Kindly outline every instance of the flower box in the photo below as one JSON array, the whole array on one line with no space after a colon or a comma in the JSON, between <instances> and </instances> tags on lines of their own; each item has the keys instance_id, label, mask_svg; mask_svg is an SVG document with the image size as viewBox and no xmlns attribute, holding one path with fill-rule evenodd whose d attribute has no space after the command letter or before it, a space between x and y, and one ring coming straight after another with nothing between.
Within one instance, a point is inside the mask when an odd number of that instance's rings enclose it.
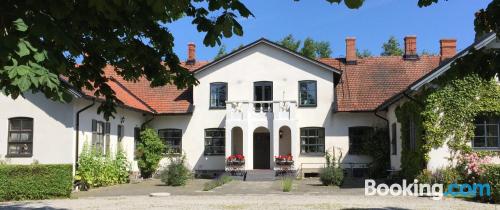
<instances>
[{"instance_id":1,"label":"flower box","mask_svg":"<svg viewBox=\"0 0 500 210\"><path fill-rule=\"evenodd\" d=\"M226 165L231 166L240 166L245 164L245 160L244 156L240 154L235 154L237 155L232 155L228 157L226 161Z\"/></svg>"},{"instance_id":2,"label":"flower box","mask_svg":"<svg viewBox=\"0 0 500 210\"><path fill-rule=\"evenodd\" d=\"M278 165L293 165L294 161L293 158L294 157L289 154L290 155L283 155L275 156L275 163Z\"/></svg>"}]
</instances>

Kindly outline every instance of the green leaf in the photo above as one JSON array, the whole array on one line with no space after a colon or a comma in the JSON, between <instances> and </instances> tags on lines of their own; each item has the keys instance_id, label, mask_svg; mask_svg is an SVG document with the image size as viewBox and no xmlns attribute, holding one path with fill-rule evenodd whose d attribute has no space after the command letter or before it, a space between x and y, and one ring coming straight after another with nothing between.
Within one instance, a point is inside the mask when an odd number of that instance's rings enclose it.
<instances>
[{"instance_id":1,"label":"green leaf","mask_svg":"<svg viewBox=\"0 0 500 210\"><path fill-rule=\"evenodd\" d=\"M362 6L362 5L364 1L365 0L344 0L345 5L349 8L352 9L356 9Z\"/></svg>"},{"instance_id":2,"label":"green leaf","mask_svg":"<svg viewBox=\"0 0 500 210\"><path fill-rule=\"evenodd\" d=\"M21 57L23 57L30 54L30 52L24 40L20 40L18 43L18 50L16 51L16 55L17 54Z\"/></svg>"},{"instance_id":3,"label":"green leaf","mask_svg":"<svg viewBox=\"0 0 500 210\"><path fill-rule=\"evenodd\" d=\"M29 28L28 27L25 23L23 19L20 18L18 19L14 21L13 20L14 25L16 28L16 30L24 32L25 31Z\"/></svg>"},{"instance_id":4,"label":"green leaf","mask_svg":"<svg viewBox=\"0 0 500 210\"><path fill-rule=\"evenodd\" d=\"M17 85L19 88L21 92L25 92L26 91L30 88L31 84L30 80L26 77L22 77L17 80L16 80Z\"/></svg>"},{"instance_id":5,"label":"green leaf","mask_svg":"<svg viewBox=\"0 0 500 210\"><path fill-rule=\"evenodd\" d=\"M35 61L38 62L43 62L46 58L46 53L45 51L43 52L36 52L33 57L34 57Z\"/></svg>"},{"instance_id":6,"label":"green leaf","mask_svg":"<svg viewBox=\"0 0 500 210\"><path fill-rule=\"evenodd\" d=\"M24 76L31 72L31 68L29 66L23 65L21 65L17 67L13 70L17 71L17 75L22 76Z\"/></svg>"}]
</instances>

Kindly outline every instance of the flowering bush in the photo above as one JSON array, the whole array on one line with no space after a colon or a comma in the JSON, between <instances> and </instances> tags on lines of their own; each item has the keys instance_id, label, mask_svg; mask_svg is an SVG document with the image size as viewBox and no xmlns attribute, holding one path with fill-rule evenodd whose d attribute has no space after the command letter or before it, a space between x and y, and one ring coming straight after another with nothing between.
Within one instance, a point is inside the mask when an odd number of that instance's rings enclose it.
<instances>
[{"instance_id":1,"label":"flowering bush","mask_svg":"<svg viewBox=\"0 0 500 210\"><path fill-rule=\"evenodd\" d=\"M245 160L244 156L240 154L235 154L237 155L230 155L227 159L227 161L233 161L237 160L239 161L243 161Z\"/></svg>"},{"instance_id":2,"label":"flowering bush","mask_svg":"<svg viewBox=\"0 0 500 210\"><path fill-rule=\"evenodd\" d=\"M275 156L275 159L278 160L282 160L282 161L284 160L291 161L293 160L293 156L290 154L286 155L281 155Z\"/></svg>"},{"instance_id":3,"label":"flowering bush","mask_svg":"<svg viewBox=\"0 0 500 210\"><path fill-rule=\"evenodd\" d=\"M482 175L480 174L484 173L484 168L480 166L491 163L492 159L490 156L480 156L479 154L472 152L473 153L469 153L462 155L459 159L459 163L463 168L466 175L473 176Z\"/></svg>"}]
</instances>

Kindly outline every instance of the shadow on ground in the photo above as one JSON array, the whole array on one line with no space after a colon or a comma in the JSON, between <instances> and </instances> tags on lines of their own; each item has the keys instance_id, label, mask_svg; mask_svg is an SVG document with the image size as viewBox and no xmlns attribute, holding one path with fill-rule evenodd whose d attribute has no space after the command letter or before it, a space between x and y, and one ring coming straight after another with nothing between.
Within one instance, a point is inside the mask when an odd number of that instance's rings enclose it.
<instances>
[{"instance_id":1,"label":"shadow on ground","mask_svg":"<svg viewBox=\"0 0 500 210\"><path fill-rule=\"evenodd\" d=\"M0 210L64 210L66 209L58 208L54 208L49 206L37 207L28 207L24 204L14 204L10 205L2 205L0 206Z\"/></svg>"}]
</instances>

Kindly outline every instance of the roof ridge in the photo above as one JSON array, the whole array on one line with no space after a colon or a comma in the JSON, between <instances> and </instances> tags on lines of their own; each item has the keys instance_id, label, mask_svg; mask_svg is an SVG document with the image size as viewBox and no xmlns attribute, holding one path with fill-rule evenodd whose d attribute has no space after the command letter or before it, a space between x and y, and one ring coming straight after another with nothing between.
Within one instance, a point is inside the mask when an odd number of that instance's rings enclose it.
<instances>
[{"instance_id":1,"label":"roof ridge","mask_svg":"<svg viewBox=\"0 0 500 210\"><path fill-rule=\"evenodd\" d=\"M141 99L130 90L124 85L118 81L118 80L111 76L110 79L112 81L119 85L119 86L133 97L136 99L149 109L154 113L156 113L158 112L154 109L144 101Z\"/></svg>"}]
</instances>

